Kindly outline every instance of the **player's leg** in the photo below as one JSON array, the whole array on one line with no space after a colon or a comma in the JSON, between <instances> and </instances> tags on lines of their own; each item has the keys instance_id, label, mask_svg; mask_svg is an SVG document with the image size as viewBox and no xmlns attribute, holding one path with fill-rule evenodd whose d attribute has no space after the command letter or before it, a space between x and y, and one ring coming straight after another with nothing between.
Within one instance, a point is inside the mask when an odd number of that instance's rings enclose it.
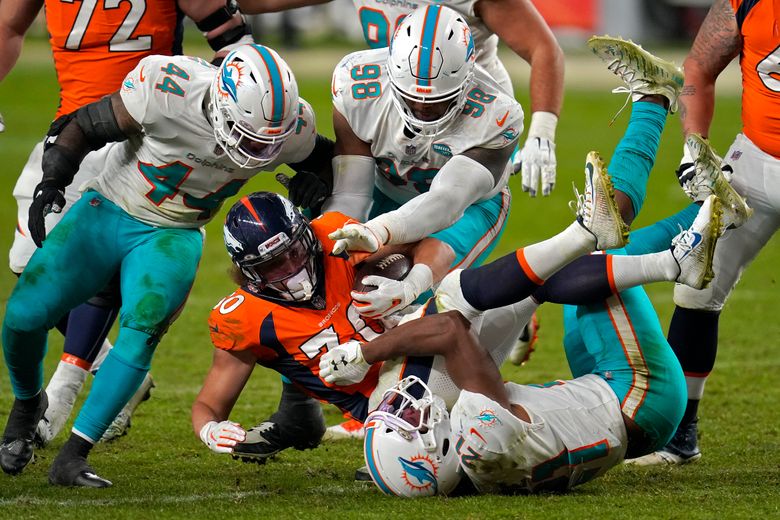
<instances>
[{"instance_id":1,"label":"player's leg","mask_svg":"<svg viewBox=\"0 0 780 520\"><path fill-rule=\"evenodd\" d=\"M726 157L740 157L731 161L734 168L732 184L736 191L747 198L754 211L753 215L742 227L724 232L715 251L714 267L715 277L711 286L705 290L695 291L682 287L675 289L676 308L670 324L668 338L685 371L689 397L686 412L675 436L665 448L642 461L648 463L683 463L697 460L701 457L697 439L699 403L703 395L706 381L714 366L717 351L719 315L730 293L743 272L780 226L780 205L776 199L780 186L776 180L780 175L780 163L759 150L744 137L740 134Z\"/></svg>"},{"instance_id":2,"label":"player's leg","mask_svg":"<svg viewBox=\"0 0 780 520\"><path fill-rule=\"evenodd\" d=\"M69 310L95 293L107 282L118 267L120 259L112 247L112 214L99 205L91 206L87 199L77 204L50 233L42 248L33 255L18 282L9 300L3 325L3 346L6 363L9 369L12 387L17 400L24 402L10 414L0 449L0 461L5 472L20 472L32 457L32 441L35 428L43 413L43 408L29 414L32 403L39 403L44 400L42 363L46 348L47 331Z\"/></svg>"},{"instance_id":3,"label":"player's leg","mask_svg":"<svg viewBox=\"0 0 780 520\"><path fill-rule=\"evenodd\" d=\"M106 337L118 314L120 300L119 295L118 276L97 294L71 311L68 318L68 332L65 336L65 342L62 356L55 371L46 387L49 405L44 416L37 426L36 435L36 444L46 446L61 430L69 416L79 393L90 371L95 371L93 364L102 349L111 347Z\"/></svg>"},{"instance_id":4,"label":"player's leg","mask_svg":"<svg viewBox=\"0 0 780 520\"><path fill-rule=\"evenodd\" d=\"M120 312L120 329L116 344L101 365L85 403L76 419L70 438L61 449L50 470L49 480L52 484L70 486L105 487L112 483L97 476L87 463L86 458L93 445L101 438L113 420L138 389L148 372L153 354L161 337L182 309L192 285L202 251L202 234L196 229L155 228L125 216L117 233L116 241L123 246L125 254L121 267L122 306Z\"/></svg>"},{"instance_id":5,"label":"player's leg","mask_svg":"<svg viewBox=\"0 0 780 520\"><path fill-rule=\"evenodd\" d=\"M453 272L446 276L436 293L437 303L442 308L458 310L470 320L488 309L501 307L519 302L528 296L556 272L575 259L600 247L620 247L625 243L628 233L615 201L610 180L597 153L591 152L586 163L586 185L585 194L580 196L577 220L563 231L547 240L522 248L491 263L477 268Z\"/></svg>"},{"instance_id":6,"label":"player's leg","mask_svg":"<svg viewBox=\"0 0 780 520\"><path fill-rule=\"evenodd\" d=\"M581 340L567 334L565 346L568 360L575 376L588 372L601 376L617 395L623 414L640 428L641 434L630 443L626 457L635 457L664 445L673 433L683 413L685 400L684 378L679 364L665 338L656 314L648 297L640 286L609 297L601 303L576 307L575 316Z\"/></svg>"},{"instance_id":7,"label":"player's leg","mask_svg":"<svg viewBox=\"0 0 780 520\"><path fill-rule=\"evenodd\" d=\"M320 402L308 396L287 378L282 375L282 392L277 409L270 417L248 430L245 441L234 446L232 458L246 462L263 464L270 458L282 451L291 447L300 450L316 448L322 439L326 429Z\"/></svg>"}]
</instances>

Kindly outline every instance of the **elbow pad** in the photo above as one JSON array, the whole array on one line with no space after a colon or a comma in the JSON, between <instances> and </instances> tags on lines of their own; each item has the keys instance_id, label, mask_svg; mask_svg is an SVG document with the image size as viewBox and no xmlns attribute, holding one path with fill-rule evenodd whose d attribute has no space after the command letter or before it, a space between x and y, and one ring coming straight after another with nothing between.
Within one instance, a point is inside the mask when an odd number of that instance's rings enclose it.
<instances>
[{"instance_id":1,"label":"elbow pad","mask_svg":"<svg viewBox=\"0 0 780 520\"><path fill-rule=\"evenodd\" d=\"M74 116L86 139L89 149L93 151L99 149L109 142L125 141L127 137L124 132L120 129L113 110L110 95L102 98L98 101L84 106L76 111Z\"/></svg>"}]
</instances>

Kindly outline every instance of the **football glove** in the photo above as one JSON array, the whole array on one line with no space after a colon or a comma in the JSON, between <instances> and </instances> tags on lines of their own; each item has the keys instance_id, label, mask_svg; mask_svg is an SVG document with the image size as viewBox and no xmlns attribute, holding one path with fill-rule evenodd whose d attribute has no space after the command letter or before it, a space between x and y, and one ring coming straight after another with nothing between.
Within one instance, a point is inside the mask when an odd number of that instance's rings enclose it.
<instances>
[{"instance_id":1,"label":"football glove","mask_svg":"<svg viewBox=\"0 0 780 520\"><path fill-rule=\"evenodd\" d=\"M290 179L288 189L289 198L295 206L306 208L311 208L316 206L325 200L330 194L330 190L326 183L314 173L306 171L299 171L295 176Z\"/></svg>"},{"instance_id":2,"label":"football glove","mask_svg":"<svg viewBox=\"0 0 780 520\"><path fill-rule=\"evenodd\" d=\"M55 183L50 181L45 181L38 184L35 189L32 203L29 209L28 218L28 226L31 238L40 249L46 237L45 217L50 213L60 213L66 205L63 189Z\"/></svg>"},{"instance_id":3,"label":"football glove","mask_svg":"<svg viewBox=\"0 0 780 520\"><path fill-rule=\"evenodd\" d=\"M5 128L4 120L1 113L0 116L0 133L4 132Z\"/></svg>"},{"instance_id":4,"label":"football glove","mask_svg":"<svg viewBox=\"0 0 780 520\"><path fill-rule=\"evenodd\" d=\"M320 370L319 375L325 382L342 386L346 386L360 382L364 379L370 368L370 364L365 361L362 352L362 343L355 340L350 340L331 349L321 356L319 366Z\"/></svg>"},{"instance_id":5,"label":"football glove","mask_svg":"<svg viewBox=\"0 0 780 520\"><path fill-rule=\"evenodd\" d=\"M354 221L350 221L342 227L329 234L329 238L336 241L333 248L332 253L337 255L345 251L364 251L372 253L377 251L387 241L387 231L381 226L373 226L369 223L363 224Z\"/></svg>"},{"instance_id":6,"label":"football glove","mask_svg":"<svg viewBox=\"0 0 780 520\"><path fill-rule=\"evenodd\" d=\"M429 266L425 264L415 264L403 280L398 281L379 276L365 276L361 282L365 285L377 286L377 289L367 292L352 291L351 295L354 301L354 305L361 315L371 318L380 318L404 309L416 300L418 296L430 288L433 284L433 275Z\"/></svg>"},{"instance_id":7,"label":"football glove","mask_svg":"<svg viewBox=\"0 0 780 520\"><path fill-rule=\"evenodd\" d=\"M695 161L687 143L684 146L684 152L678 168L675 172L678 178L678 182L687 196L692 200L696 202L703 202L712 191L711 187L706 184L702 185L696 177L696 168ZM731 182L733 172L733 168L728 164L724 164L722 159L718 157L723 175L727 182Z\"/></svg>"},{"instance_id":8,"label":"football glove","mask_svg":"<svg viewBox=\"0 0 780 520\"><path fill-rule=\"evenodd\" d=\"M556 172L557 162L555 152L555 142L543 137L528 137L521 151L514 156L514 162L513 166L515 173L520 169L522 180L522 190L529 193L530 197L535 197L540 184L543 196L548 196L554 188L556 181Z\"/></svg>"},{"instance_id":9,"label":"football glove","mask_svg":"<svg viewBox=\"0 0 780 520\"><path fill-rule=\"evenodd\" d=\"M246 432L239 424L231 421L226 420L218 423L214 420L207 423L201 428L199 436L203 443L207 445L211 450L217 453L232 453L234 446L238 443L243 442L246 438Z\"/></svg>"}]
</instances>

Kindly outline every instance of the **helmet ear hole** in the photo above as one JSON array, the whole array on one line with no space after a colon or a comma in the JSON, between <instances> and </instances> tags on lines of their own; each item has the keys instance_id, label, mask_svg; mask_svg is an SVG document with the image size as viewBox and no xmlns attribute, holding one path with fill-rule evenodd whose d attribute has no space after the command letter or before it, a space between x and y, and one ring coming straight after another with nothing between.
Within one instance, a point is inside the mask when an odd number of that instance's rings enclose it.
<instances>
[{"instance_id":1,"label":"helmet ear hole","mask_svg":"<svg viewBox=\"0 0 780 520\"><path fill-rule=\"evenodd\" d=\"M442 453L445 457L448 453L450 448L450 441L448 438L444 440L442 444Z\"/></svg>"}]
</instances>

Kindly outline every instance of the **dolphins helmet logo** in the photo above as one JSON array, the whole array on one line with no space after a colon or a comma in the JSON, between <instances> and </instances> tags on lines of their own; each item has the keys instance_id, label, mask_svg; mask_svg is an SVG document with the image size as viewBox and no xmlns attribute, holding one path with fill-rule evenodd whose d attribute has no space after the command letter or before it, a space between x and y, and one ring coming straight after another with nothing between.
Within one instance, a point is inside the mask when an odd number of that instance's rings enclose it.
<instances>
[{"instance_id":1,"label":"dolphins helmet logo","mask_svg":"<svg viewBox=\"0 0 780 520\"><path fill-rule=\"evenodd\" d=\"M240 62L230 61L225 63L220 70L220 77L218 83L218 91L221 97L225 98L229 97L235 102L237 102L237 89L240 84L241 86L241 80L244 74L244 69Z\"/></svg>"},{"instance_id":2,"label":"dolphins helmet logo","mask_svg":"<svg viewBox=\"0 0 780 520\"><path fill-rule=\"evenodd\" d=\"M404 470L402 477L404 481L412 490L419 491L425 491L432 487L435 495L438 487L438 482L437 478L438 468L436 464L426 455L418 455L408 460L398 456L398 460Z\"/></svg>"}]
</instances>

